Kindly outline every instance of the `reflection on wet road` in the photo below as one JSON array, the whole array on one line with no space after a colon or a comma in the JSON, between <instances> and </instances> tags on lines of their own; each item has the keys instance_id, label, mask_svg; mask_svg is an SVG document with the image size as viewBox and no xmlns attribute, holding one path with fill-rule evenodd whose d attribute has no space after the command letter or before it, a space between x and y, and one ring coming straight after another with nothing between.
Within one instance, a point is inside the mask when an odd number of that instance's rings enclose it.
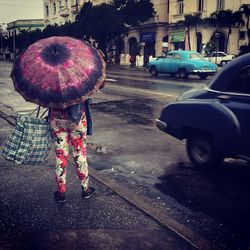
<instances>
[{"instance_id":1,"label":"reflection on wet road","mask_svg":"<svg viewBox=\"0 0 250 250\"><path fill-rule=\"evenodd\" d=\"M173 95L177 95L193 88L201 88L205 86L211 80L201 80L194 76L191 76L187 79L181 79L178 77L171 77L167 75L160 75L156 77L152 77L148 72L142 71L133 71L135 72L127 71L115 71L109 70L107 74L107 81L113 85L118 85L124 87L128 87L145 90L148 90L165 93L170 93Z\"/></svg>"}]
</instances>

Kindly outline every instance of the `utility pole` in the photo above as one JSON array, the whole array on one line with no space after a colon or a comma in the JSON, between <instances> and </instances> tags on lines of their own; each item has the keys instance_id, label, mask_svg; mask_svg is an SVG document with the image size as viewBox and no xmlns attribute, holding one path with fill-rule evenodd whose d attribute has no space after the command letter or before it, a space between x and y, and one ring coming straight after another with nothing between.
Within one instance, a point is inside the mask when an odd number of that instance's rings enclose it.
<instances>
[{"instance_id":1,"label":"utility pole","mask_svg":"<svg viewBox=\"0 0 250 250\"><path fill-rule=\"evenodd\" d=\"M78 0L76 0L76 15L78 15Z\"/></svg>"}]
</instances>

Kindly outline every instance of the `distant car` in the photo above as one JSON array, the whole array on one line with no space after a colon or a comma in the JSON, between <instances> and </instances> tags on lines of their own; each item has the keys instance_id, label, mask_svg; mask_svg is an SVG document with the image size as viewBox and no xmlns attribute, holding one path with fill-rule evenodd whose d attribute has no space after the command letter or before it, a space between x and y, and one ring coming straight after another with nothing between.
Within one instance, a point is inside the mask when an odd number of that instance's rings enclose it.
<instances>
[{"instance_id":1,"label":"distant car","mask_svg":"<svg viewBox=\"0 0 250 250\"><path fill-rule=\"evenodd\" d=\"M190 159L193 164L200 167L216 166L221 162L223 158L230 157L244 159L250 162L250 53L237 58L223 68L214 78L208 86L200 89L193 89L181 95L176 102L171 103L164 107L159 118L156 122L157 127L161 130L181 140L187 139L186 144L187 152Z\"/></svg>"},{"instance_id":2,"label":"distant car","mask_svg":"<svg viewBox=\"0 0 250 250\"><path fill-rule=\"evenodd\" d=\"M189 74L193 74L197 75L202 79L206 79L209 74L214 74L217 70L217 65L204 60L204 59L198 52L190 51L183 51L179 50L177 51L172 51L167 53L166 57L160 57L155 60L150 61L147 66L149 71L153 76L157 76L160 73L167 73L173 76L177 74L182 78L187 78Z\"/></svg>"},{"instance_id":3,"label":"distant car","mask_svg":"<svg viewBox=\"0 0 250 250\"><path fill-rule=\"evenodd\" d=\"M210 56L206 57L205 56L205 60L210 61L208 62L216 63L218 65L222 66L233 60L236 57L233 55L229 55L224 52L219 51L217 52L213 52Z\"/></svg>"}]
</instances>

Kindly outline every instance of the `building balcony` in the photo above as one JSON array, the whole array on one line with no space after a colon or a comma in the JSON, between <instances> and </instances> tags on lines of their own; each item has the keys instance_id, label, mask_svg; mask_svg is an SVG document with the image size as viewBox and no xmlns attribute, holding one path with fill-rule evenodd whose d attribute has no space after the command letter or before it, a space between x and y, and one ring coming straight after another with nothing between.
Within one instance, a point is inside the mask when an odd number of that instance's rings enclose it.
<instances>
[{"instance_id":1,"label":"building balcony","mask_svg":"<svg viewBox=\"0 0 250 250\"><path fill-rule=\"evenodd\" d=\"M180 21L183 21L184 19L184 14L173 14L171 20L172 18L171 23L176 23Z\"/></svg>"},{"instance_id":2,"label":"building balcony","mask_svg":"<svg viewBox=\"0 0 250 250\"><path fill-rule=\"evenodd\" d=\"M62 8L59 10L59 15L63 17L66 17L70 15L70 13L69 8L64 8L66 7Z\"/></svg>"}]
</instances>

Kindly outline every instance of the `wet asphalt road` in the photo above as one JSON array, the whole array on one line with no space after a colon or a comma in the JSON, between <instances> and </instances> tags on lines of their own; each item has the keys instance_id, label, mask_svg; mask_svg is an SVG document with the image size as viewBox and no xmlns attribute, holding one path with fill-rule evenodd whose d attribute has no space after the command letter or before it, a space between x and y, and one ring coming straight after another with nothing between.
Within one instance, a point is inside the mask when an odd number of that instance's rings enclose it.
<instances>
[{"instance_id":1,"label":"wet asphalt road","mask_svg":"<svg viewBox=\"0 0 250 250\"><path fill-rule=\"evenodd\" d=\"M145 72L136 73L141 76L135 82L135 72L114 72L112 68L108 77L113 77L118 81L111 84L117 84L117 82L123 86L132 86L136 89L142 86L143 91L139 93L131 91L127 97L126 91L115 91L115 87L111 89L106 88L105 93L123 96L123 100L99 103L93 106L94 112L104 114L118 118L118 127L121 121L127 124L124 133L121 125L119 129L112 129L113 138L125 138L124 142L120 139L117 143L111 142L114 149L110 158L105 161L105 166L113 166L111 170L104 169L108 175L134 189L143 196L151 199L152 203L172 216L178 221L190 227L204 237L216 243L221 249L250 249L250 228L249 224L250 218L250 198L249 194L250 186L249 180L250 174L250 165L243 161L226 159L222 166L215 170L203 170L193 167L186 156L185 141L179 141L155 129L154 121L159 115L163 105L174 100L179 94L189 89L202 87L209 83L212 77L207 80L201 80L194 76L185 81L164 75L152 77ZM156 95L164 92L166 95ZM118 157L119 164L115 163Z\"/></svg>"},{"instance_id":2,"label":"wet asphalt road","mask_svg":"<svg viewBox=\"0 0 250 250\"><path fill-rule=\"evenodd\" d=\"M249 223L250 219L250 199L249 194L250 186L249 182L250 172L250 166L245 162L227 159L217 171L195 169L190 163L185 153L185 143L177 140L163 133L156 128L154 122L163 106L167 103L175 100L180 93L192 88L205 86L209 81L192 77L183 83L181 79L161 75L156 78L151 77L147 72L130 70L126 71L111 67L107 75L108 79L106 87L94 97L92 105L94 126L94 135L88 139L90 143L107 148L107 153L97 153L89 152L89 162L92 167L108 177L131 189L137 194L145 198L161 211L171 216L176 220L216 244L222 249L250 249L250 243L249 239L250 231ZM4 94L0 97L10 105L13 100L9 101L6 94L12 92L4 88ZM0 81L0 86L4 86L5 82Z\"/></svg>"}]
</instances>

